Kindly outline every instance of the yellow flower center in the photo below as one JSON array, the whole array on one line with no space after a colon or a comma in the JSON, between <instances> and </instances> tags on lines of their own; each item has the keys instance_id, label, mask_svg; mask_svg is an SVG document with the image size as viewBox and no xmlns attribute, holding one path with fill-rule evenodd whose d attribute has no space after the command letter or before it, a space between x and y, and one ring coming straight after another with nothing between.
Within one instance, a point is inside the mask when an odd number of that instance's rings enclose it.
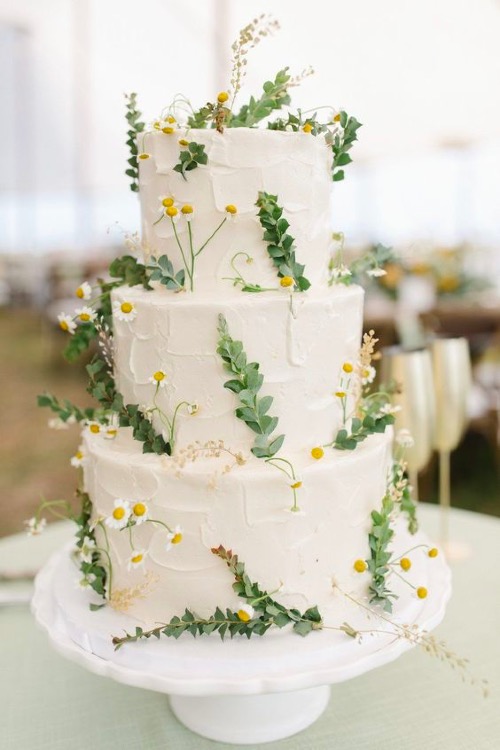
<instances>
[{"instance_id":1,"label":"yellow flower center","mask_svg":"<svg viewBox=\"0 0 500 750\"><path fill-rule=\"evenodd\" d=\"M401 568L405 571L408 571L411 567L412 564L410 559L405 557L404 557L400 560L400 564Z\"/></svg>"},{"instance_id":2,"label":"yellow flower center","mask_svg":"<svg viewBox=\"0 0 500 750\"><path fill-rule=\"evenodd\" d=\"M168 123L172 124L176 122L176 119L172 116L171 115L167 117L166 120Z\"/></svg>"},{"instance_id":3,"label":"yellow flower center","mask_svg":"<svg viewBox=\"0 0 500 750\"><path fill-rule=\"evenodd\" d=\"M83 453L81 451L77 451L75 454L75 458L79 460L81 460L83 457Z\"/></svg>"},{"instance_id":4,"label":"yellow flower center","mask_svg":"<svg viewBox=\"0 0 500 750\"><path fill-rule=\"evenodd\" d=\"M123 302L120 307L122 313L128 314L132 312L133 308L133 307L132 303L128 302Z\"/></svg>"},{"instance_id":5,"label":"yellow flower center","mask_svg":"<svg viewBox=\"0 0 500 750\"><path fill-rule=\"evenodd\" d=\"M237 207L233 204L229 204L225 206L225 211L230 214L233 215L237 214Z\"/></svg>"},{"instance_id":6,"label":"yellow flower center","mask_svg":"<svg viewBox=\"0 0 500 750\"><path fill-rule=\"evenodd\" d=\"M79 315L79 319L83 322L87 322L90 321L90 314L86 313L82 313Z\"/></svg>"},{"instance_id":7,"label":"yellow flower center","mask_svg":"<svg viewBox=\"0 0 500 750\"><path fill-rule=\"evenodd\" d=\"M133 507L133 512L135 516L141 517L145 514L147 509L145 504L140 502L136 503Z\"/></svg>"},{"instance_id":8,"label":"yellow flower center","mask_svg":"<svg viewBox=\"0 0 500 750\"><path fill-rule=\"evenodd\" d=\"M366 369L363 369L362 372L362 377L365 378L369 377L370 375L370 370Z\"/></svg>"},{"instance_id":9,"label":"yellow flower center","mask_svg":"<svg viewBox=\"0 0 500 750\"><path fill-rule=\"evenodd\" d=\"M141 553L139 553L139 554L132 556L131 561L134 564L138 564L142 562L143 558L143 554Z\"/></svg>"},{"instance_id":10,"label":"yellow flower center","mask_svg":"<svg viewBox=\"0 0 500 750\"><path fill-rule=\"evenodd\" d=\"M169 197L162 199L162 205L167 208L173 206L174 204L174 199L170 197Z\"/></svg>"},{"instance_id":11,"label":"yellow flower center","mask_svg":"<svg viewBox=\"0 0 500 750\"><path fill-rule=\"evenodd\" d=\"M341 117L339 112L333 118L333 122L340 122Z\"/></svg>"},{"instance_id":12,"label":"yellow flower center","mask_svg":"<svg viewBox=\"0 0 500 750\"><path fill-rule=\"evenodd\" d=\"M433 558L437 557L439 553L437 548L431 548L430 550L429 548L428 555L429 557Z\"/></svg>"},{"instance_id":13,"label":"yellow flower center","mask_svg":"<svg viewBox=\"0 0 500 750\"><path fill-rule=\"evenodd\" d=\"M303 127L303 132L307 133L311 133L313 128L311 124L310 123L306 123Z\"/></svg>"},{"instance_id":14,"label":"yellow flower center","mask_svg":"<svg viewBox=\"0 0 500 750\"><path fill-rule=\"evenodd\" d=\"M165 377L165 373L161 371L156 371L153 376L154 380L158 382L158 383L164 380L166 376Z\"/></svg>"},{"instance_id":15,"label":"yellow flower center","mask_svg":"<svg viewBox=\"0 0 500 750\"><path fill-rule=\"evenodd\" d=\"M217 101L222 104L226 102L229 98L229 94L227 92L223 91L219 93L217 97Z\"/></svg>"},{"instance_id":16,"label":"yellow flower center","mask_svg":"<svg viewBox=\"0 0 500 750\"><path fill-rule=\"evenodd\" d=\"M345 373L352 373L353 371L353 365L349 362L344 362L342 368Z\"/></svg>"},{"instance_id":17,"label":"yellow flower center","mask_svg":"<svg viewBox=\"0 0 500 750\"><path fill-rule=\"evenodd\" d=\"M91 432L94 434L98 434L100 431L100 425L96 424L91 424L89 427L90 432Z\"/></svg>"},{"instance_id":18,"label":"yellow flower center","mask_svg":"<svg viewBox=\"0 0 500 750\"><path fill-rule=\"evenodd\" d=\"M114 428L108 428L106 432L107 435L112 437L116 436L117 432L118 431Z\"/></svg>"},{"instance_id":19,"label":"yellow flower center","mask_svg":"<svg viewBox=\"0 0 500 750\"><path fill-rule=\"evenodd\" d=\"M146 153L142 153L138 155L138 158L142 160L145 160L150 158L150 155Z\"/></svg>"},{"instance_id":20,"label":"yellow flower center","mask_svg":"<svg viewBox=\"0 0 500 750\"><path fill-rule=\"evenodd\" d=\"M179 139L178 144L185 147L189 145L189 141L185 139Z\"/></svg>"},{"instance_id":21,"label":"yellow flower center","mask_svg":"<svg viewBox=\"0 0 500 750\"><path fill-rule=\"evenodd\" d=\"M178 212L178 209L174 206L172 205L167 207L165 212L169 217L173 217L177 216Z\"/></svg>"},{"instance_id":22,"label":"yellow flower center","mask_svg":"<svg viewBox=\"0 0 500 750\"><path fill-rule=\"evenodd\" d=\"M181 532L176 532L178 533L175 533L171 541L172 544L178 544L182 542L183 536Z\"/></svg>"},{"instance_id":23,"label":"yellow flower center","mask_svg":"<svg viewBox=\"0 0 500 750\"><path fill-rule=\"evenodd\" d=\"M155 121L153 124L154 129L159 130L161 125L160 121Z\"/></svg>"},{"instance_id":24,"label":"yellow flower center","mask_svg":"<svg viewBox=\"0 0 500 750\"><path fill-rule=\"evenodd\" d=\"M340 391L340 390L335 392L335 396L341 399L346 397L346 395L347 395L345 391Z\"/></svg>"},{"instance_id":25,"label":"yellow flower center","mask_svg":"<svg viewBox=\"0 0 500 750\"><path fill-rule=\"evenodd\" d=\"M75 293L76 296L81 299L84 297L84 289L83 291L82 287L78 287Z\"/></svg>"},{"instance_id":26,"label":"yellow flower center","mask_svg":"<svg viewBox=\"0 0 500 750\"><path fill-rule=\"evenodd\" d=\"M318 446L319 447L314 447L311 451L311 456L315 459L319 460L320 459L324 456L324 452L323 448Z\"/></svg>"},{"instance_id":27,"label":"yellow flower center","mask_svg":"<svg viewBox=\"0 0 500 750\"><path fill-rule=\"evenodd\" d=\"M123 519L125 515L125 509L120 506L114 509L112 514L114 519L119 520Z\"/></svg>"},{"instance_id":28,"label":"yellow flower center","mask_svg":"<svg viewBox=\"0 0 500 750\"><path fill-rule=\"evenodd\" d=\"M63 320L59 323L61 329L64 331L68 331L69 329L69 327L67 321Z\"/></svg>"},{"instance_id":29,"label":"yellow flower center","mask_svg":"<svg viewBox=\"0 0 500 750\"><path fill-rule=\"evenodd\" d=\"M173 134L174 132L174 127L168 126L162 128L162 132L166 134Z\"/></svg>"},{"instance_id":30,"label":"yellow flower center","mask_svg":"<svg viewBox=\"0 0 500 750\"><path fill-rule=\"evenodd\" d=\"M366 562L362 559L358 559L354 562L353 566L355 571L359 573L362 573L366 571L367 567L368 567Z\"/></svg>"},{"instance_id":31,"label":"yellow flower center","mask_svg":"<svg viewBox=\"0 0 500 750\"><path fill-rule=\"evenodd\" d=\"M428 592L426 588L422 586L418 588L417 589L417 596L421 599L425 599L427 596Z\"/></svg>"},{"instance_id":32,"label":"yellow flower center","mask_svg":"<svg viewBox=\"0 0 500 750\"><path fill-rule=\"evenodd\" d=\"M248 612L242 609L241 609L237 611L237 615L239 619L243 622L249 622L251 618Z\"/></svg>"},{"instance_id":33,"label":"yellow flower center","mask_svg":"<svg viewBox=\"0 0 500 750\"><path fill-rule=\"evenodd\" d=\"M292 489L297 489L301 488L302 484L302 481L295 481L291 486Z\"/></svg>"},{"instance_id":34,"label":"yellow flower center","mask_svg":"<svg viewBox=\"0 0 500 750\"><path fill-rule=\"evenodd\" d=\"M181 208L181 212L186 215L187 214L191 214L193 213L193 209L192 205L188 204L186 204Z\"/></svg>"},{"instance_id":35,"label":"yellow flower center","mask_svg":"<svg viewBox=\"0 0 500 750\"><path fill-rule=\"evenodd\" d=\"M294 283L294 279L290 276L283 276L285 277L281 278L280 283L281 286L286 288L292 286Z\"/></svg>"}]
</instances>

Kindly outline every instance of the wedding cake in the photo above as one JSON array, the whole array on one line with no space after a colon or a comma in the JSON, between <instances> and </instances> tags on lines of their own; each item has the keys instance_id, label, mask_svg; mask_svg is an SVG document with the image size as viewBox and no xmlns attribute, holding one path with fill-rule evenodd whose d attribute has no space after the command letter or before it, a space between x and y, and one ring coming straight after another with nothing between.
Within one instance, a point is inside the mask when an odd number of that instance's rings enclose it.
<instances>
[{"instance_id":1,"label":"wedding cake","mask_svg":"<svg viewBox=\"0 0 500 750\"><path fill-rule=\"evenodd\" d=\"M362 335L363 293L333 245L330 215L332 182L340 180L360 123L345 113L331 110L325 122L281 109L291 101L287 90L298 82L284 70L263 85L263 95L236 111L233 98L240 85L232 79L233 99L227 91L182 121L178 99L148 127L141 122L134 94L127 99L129 178L140 199L142 238L130 241L143 256L127 255L111 263L109 279L99 281L96 290L86 281L75 291L82 305L73 316L59 315L60 325L70 336L65 356L74 360L94 341L100 348L87 369L98 408L82 410L47 394L39 398L64 423L75 420L84 424L82 445L71 463L83 469L76 555L83 586L94 590L107 604L132 616L141 628L173 621L173 635L182 617L193 633L263 634L269 626L291 624L303 636L336 611L335 586L357 599L390 608L392 594L386 587L392 519L399 510L407 512L411 531L417 527L403 463L391 460L392 412L387 391L373 388L374 331Z\"/></svg>"}]
</instances>

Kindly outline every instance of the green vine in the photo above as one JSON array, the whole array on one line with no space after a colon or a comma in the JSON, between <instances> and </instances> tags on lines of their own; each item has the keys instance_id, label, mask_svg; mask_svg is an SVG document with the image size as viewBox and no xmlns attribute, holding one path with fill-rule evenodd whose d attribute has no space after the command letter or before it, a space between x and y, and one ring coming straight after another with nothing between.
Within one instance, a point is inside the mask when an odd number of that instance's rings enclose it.
<instances>
[{"instance_id":1,"label":"green vine","mask_svg":"<svg viewBox=\"0 0 500 750\"><path fill-rule=\"evenodd\" d=\"M261 225L264 230L263 238L267 243L267 251L274 265L278 270L278 278L291 278L299 291L306 291L310 286L310 282L303 274L305 266L296 262L295 254L294 239L287 231L290 225L282 215L284 210L277 204L277 196L264 192L259 192L256 205L259 209L258 215Z\"/></svg>"},{"instance_id":2,"label":"green vine","mask_svg":"<svg viewBox=\"0 0 500 750\"><path fill-rule=\"evenodd\" d=\"M128 160L129 167L124 173L131 178L130 189L134 192L139 192L139 186L138 182L139 176L138 162L137 159L138 151L136 141L138 134L144 131L145 125L141 120L141 113L137 108L137 93L125 94L126 104L126 118L129 128L127 132L127 139L126 144L129 148L131 156Z\"/></svg>"},{"instance_id":3,"label":"green vine","mask_svg":"<svg viewBox=\"0 0 500 750\"><path fill-rule=\"evenodd\" d=\"M338 431L335 440L330 445L334 448L341 450L354 450L360 442L362 442L368 437L373 434L380 433L384 433L387 427L395 422L395 417L391 414L384 414L374 415L368 414L362 419L354 417L351 422L350 430L342 428Z\"/></svg>"},{"instance_id":4,"label":"green vine","mask_svg":"<svg viewBox=\"0 0 500 750\"><path fill-rule=\"evenodd\" d=\"M246 281L241 272L236 267L235 263L237 258L242 257L246 258L246 263L250 265L253 261L253 259L247 252L240 251L233 256L230 263L231 267L236 275L233 277L223 277L223 280L227 280L232 281L234 287L241 286L241 291L251 293L258 293L270 291L277 291L278 287L272 288L262 287L261 285Z\"/></svg>"},{"instance_id":5,"label":"green vine","mask_svg":"<svg viewBox=\"0 0 500 750\"><path fill-rule=\"evenodd\" d=\"M133 633L113 637L112 641L116 649L120 648L123 644L153 637L159 638L163 636L178 638L185 632L189 632L193 637L217 632L223 640L225 636L245 635L248 639L255 635L261 636L272 627L282 628L292 623L294 633L305 636L311 632L322 628L322 619L317 607L310 608L302 613L296 609L289 609L278 602L267 592L262 590L256 582L252 582L245 571L245 566L232 551L220 546L210 551L226 563L234 578L233 589L238 596L250 605L253 611L252 615L247 614L244 610L234 611L228 608L224 611L218 606L209 618L201 618L187 608L181 617L175 616L167 623L146 631L138 626Z\"/></svg>"},{"instance_id":6,"label":"green vine","mask_svg":"<svg viewBox=\"0 0 500 750\"><path fill-rule=\"evenodd\" d=\"M52 394L47 392L37 396L37 405L40 407L49 407L65 424L71 417L78 422L90 421L96 419L96 409L89 407L82 409L76 406L66 399L62 403Z\"/></svg>"},{"instance_id":7,"label":"green vine","mask_svg":"<svg viewBox=\"0 0 500 750\"><path fill-rule=\"evenodd\" d=\"M218 325L219 338L217 352L223 360L225 369L234 376L224 383L224 387L233 392L237 395L242 406L235 410L236 416L247 424L250 429L257 434L252 452L257 458L269 458L275 455L282 446L285 435L280 435L272 439L271 435L278 425L278 418L269 416L268 412L274 399L270 396L259 397L258 395L263 383L263 376L259 371L259 364L254 362L248 363L242 342L233 340L230 335L225 317L220 313Z\"/></svg>"},{"instance_id":8,"label":"green vine","mask_svg":"<svg viewBox=\"0 0 500 750\"><path fill-rule=\"evenodd\" d=\"M174 171L180 173L185 180L187 180L186 173L195 169L200 165L207 165L208 157L205 151L205 145L191 141L185 149L180 151L179 162L173 167Z\"/></svg>"},{"instance_id":9,"label":"green vine","mask_svg":"<svg viewBox=\"0 0 500 750\"><path fill-rule=\"evenodd\" d=\"M387 492L382 501L381 511L371 511L372 526L369 536L370 559L366 562L372 578L369 590L371 595L370 602L379 605L387 612L392 612L392 600L398 597L387 588L386 578L390 571L389 564L391 557L391 553L388 548L394 532L391 526L391 514L394 509L394 502Z\"/></svg>"},{"instance_id":10,"label":"green vine","mask_svg":"<svg viewBox=\"0 0 500 750\"><path fill-rule=\"evenodd\" d=\"M333 181L340 181L344 179L344 167L353 161L349 153L357 137L357 131L362 125L356 118L348 115L345 111L340 111L339 119L342 130L333 134L329 133L326 138L327 142L331 147L333 155L332 174Z\"/></svg>"}]
</instances>

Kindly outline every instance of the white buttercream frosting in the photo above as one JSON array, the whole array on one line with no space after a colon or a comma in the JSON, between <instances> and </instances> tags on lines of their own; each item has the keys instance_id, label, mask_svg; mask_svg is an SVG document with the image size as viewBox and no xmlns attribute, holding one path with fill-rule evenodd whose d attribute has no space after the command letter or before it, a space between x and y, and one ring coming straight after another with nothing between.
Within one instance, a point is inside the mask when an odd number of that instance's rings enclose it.
<instances>
[{"instance_id":1,"label":"white buttercream frosting","mask_svg":"<svg viewBox=\"0 0 500 750\"><path fill-rule=\"evenodd\" d=\"M139 137L139 149L149 153L151 158L139 160L142 233L146 256L167 254L177 271L184 266L170 218L157 219L162 216L159 197L173 196L179 209L187 203L194 207L191 223L195 246L200 247L210 236L226 215L225 208L230 204L237 207L238 212L234 221L228 220L196 261L195 276L195 291L224 291L232 283L222 278L234 276L229 262L238 251L247 252L254 260L247 272L249 280L262 286L277 285L277 274L268 255L255 205L260 190L278 196L278 202L290 224L289 233L296 239L296 261L305 264L305 276L316 286L326 286L331 230L330 226L331 174L332 152L323 139L307 134L243 128L229 129L222 134L213 129L184 131L178 130L169 135L155 131ZM186 178L173 170L183 149L179 144L180 137L205 145L208 163L186 173ZM186 220L181 217L175 227L182 245L188 247L188 232Z\"/></svg>"},{"instance_id":2,"label":"white buttercream frosting","mask_svg":"<svg viewBox=\"0 0 500 750\"><path fill-rule=\"evenodd\" d=\"M231 587L232 577L225 564L209 551L221 544L237 553L246 564L249 576L285 604L302 608L317 605L325 616L335 612L336 603L331 579L358 597L366 594L369 579L368 574L357 574L352 567L355 559L369 557L368 538L371 511L379 507L386 485L386 477L390 459L390 435L372 436L353 452L327 451L322 461L315 461L305 450L293 457L294 465L302 480L302 486L298 491L299 513L289 512L293 498L288 479L274 467L251 456L245 465L235 465L224 474L227 457L201 459L187 462L181 469L172 458L141 454L140 444L133 440L127 427L113 442L87 432L85 439L85 487L92 499L94 517L106 517L111 513L116 497L148 503L149 517L183 529L183 542L166 550L166 528L146 522L133 529L133 548L150 550L143 569L129 572L127 564L132 548L127 530L108 529L113 570L113 586L118 589L128 588L140 583L148 570L158 582L150 597L136 601L131 612L144 623L164 621L188 607L202 616L208 616L217 606L237 608L238 601ZM98 542L104 544L101 532L97 527Z\"/></svg>"}]
</instances>

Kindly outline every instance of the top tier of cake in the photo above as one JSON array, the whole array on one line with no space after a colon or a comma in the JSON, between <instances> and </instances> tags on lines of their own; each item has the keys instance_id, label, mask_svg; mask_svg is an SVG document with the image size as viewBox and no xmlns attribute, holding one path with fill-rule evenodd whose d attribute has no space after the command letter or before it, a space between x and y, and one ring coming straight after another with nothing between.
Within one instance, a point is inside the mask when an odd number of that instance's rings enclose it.
<instances>
[{"instance_id":1,"label":"top tier of cake","mask_svg":"<svg viewBox=\"0 0 500 750\"><path fill-rule=\"evenodd\" d=\"M246 252L254 261L248 266L241 256L236 262L249 280L264 287L277 287L277 272L268 254L257 214L256 203L260 190L275 195L290 225L289 233L295 238L296 261L305 265L305 274L314 289L327 286L330 233L330 211L332 152L323 139L307 133L235 128L220 133L216 130L176 130L170 134L154 130L139 137L138 146L143 158L139 158L140 173L139 180L142 222L142 238L146 257L166 254L177 272L184 266L179 244L189 256L189 228L195 252L208 240L224 219L224 224L196 259L194 292L204 294L223 293L232 287L228 277L236 276L230 262L238 252ZM174 168L186 146L186 141L204 144L208 162L186 172L186 179ZM166 215L162 199L174 198L178 213L174 221ZM187 204L193 208L192 214L183 214L181 208ZM237 214L227 213L226 206L236 207Z\"/></svg>"}]
</instances>

